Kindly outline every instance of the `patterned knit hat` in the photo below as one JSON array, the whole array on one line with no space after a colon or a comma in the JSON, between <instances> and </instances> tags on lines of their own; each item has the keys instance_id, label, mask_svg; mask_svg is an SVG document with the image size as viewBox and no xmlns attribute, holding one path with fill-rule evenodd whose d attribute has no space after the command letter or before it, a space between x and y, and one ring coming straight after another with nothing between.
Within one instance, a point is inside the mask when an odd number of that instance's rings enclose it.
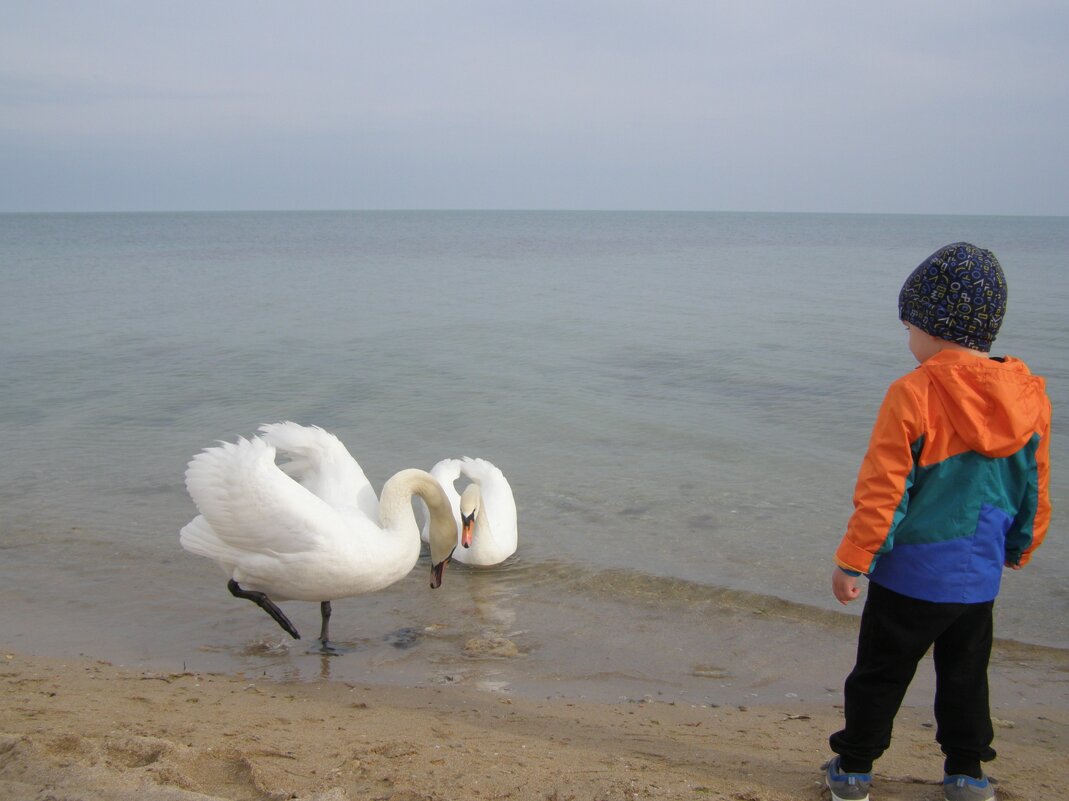
<instances>
[{"instance_id":1,"label":"patterned knit hat","mask_svg":"<svg viewBox=\"0 0 1069 801\"><path fill-rule=\"evenodd\" d=\"M911 324L936 337L987 353L998 332L1005 313L1008 293L1005 277L998 261L993 253L963 241L939 249L917 267L905 281L899 296L899 316L902 321Z\"/></svg>"}]
</instances>

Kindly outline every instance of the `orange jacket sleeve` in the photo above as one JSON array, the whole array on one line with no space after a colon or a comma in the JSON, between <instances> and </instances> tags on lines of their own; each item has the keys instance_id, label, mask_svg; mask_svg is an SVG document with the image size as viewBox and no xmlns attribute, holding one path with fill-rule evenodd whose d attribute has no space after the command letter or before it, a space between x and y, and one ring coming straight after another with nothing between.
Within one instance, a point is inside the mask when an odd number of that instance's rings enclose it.
<instances>
[{"instance_id":1,"label":"orange jacket sleeve","mask_svg":"<svg viewBox=\"0 0 1069 801\"><path fill-rule=\"evenodd\" d=\"M922 437L924 415L920 401L905 380L899 379L889 388L879 411L859 473L853 497L854 511L849 521L846 532L835 554L838 566L863 573L870 573L877 553L893 544L889 539L895 525L905 512L915 467L914 445Z\"/></svg>"}]
</instances>

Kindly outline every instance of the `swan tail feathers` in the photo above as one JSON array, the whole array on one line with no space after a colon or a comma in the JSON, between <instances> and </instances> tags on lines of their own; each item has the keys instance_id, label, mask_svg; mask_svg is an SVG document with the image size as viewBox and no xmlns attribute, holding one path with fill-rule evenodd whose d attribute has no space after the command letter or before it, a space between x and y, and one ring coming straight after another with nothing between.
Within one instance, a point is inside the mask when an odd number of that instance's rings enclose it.
<instances>
[{"instance_id":1,"label":"swan tail feathers","mask_svg":"<svg viewBox=\"0 0 1069 801\"><path fill-rule=\"evenodd\" d=\"M233 549L220 539L203 515L199 515L181 529L179 536L181 546L189 553L211 559L222 564L232 563L234 559Z\"/></svg>"}]
</instances>

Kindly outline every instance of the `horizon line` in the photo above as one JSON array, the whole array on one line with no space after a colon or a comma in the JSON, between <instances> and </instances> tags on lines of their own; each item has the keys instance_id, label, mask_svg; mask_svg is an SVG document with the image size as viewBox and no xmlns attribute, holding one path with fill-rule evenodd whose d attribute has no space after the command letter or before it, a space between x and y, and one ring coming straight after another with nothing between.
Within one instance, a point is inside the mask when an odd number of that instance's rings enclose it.
<instances>
[{"instance_id":1,"label":"horizon line","mask_svg":"<svg viewBox=\"0 0 1069 801\"><path fill-rule=\"evenodd\" d=\"M738 209L568 208L505 207L435 207L415 208L393 207L325 208L249 208L155 209L74 209L52 210L0 210L0 215L98 215L121 214L125 215L184 214L306 214L399 213L550 213L573 214L625 213L644 214L737 214L802 215L934 217L1015 217L1064 219L1068 214L1055 214L972 212L872 211L755 210Z\"/></svg>"}]
</instances>

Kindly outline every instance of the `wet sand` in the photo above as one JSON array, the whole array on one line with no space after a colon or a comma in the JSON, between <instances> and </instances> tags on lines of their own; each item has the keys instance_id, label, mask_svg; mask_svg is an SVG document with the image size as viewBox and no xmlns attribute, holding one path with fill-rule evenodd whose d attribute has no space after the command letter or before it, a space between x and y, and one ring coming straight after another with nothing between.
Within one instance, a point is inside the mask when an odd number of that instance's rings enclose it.
<instances>
[{"instance_id":1,"label":"wet sand","mask_svg":"<svg viewBox=\"0 0 1069 801\"><path fill-rule=\"evenodd\" d=\"M296 800L313 801L488 799L606 801L653 798L728 801L815 801L826 797L818 765L827 757L826 736L839 723L840 710L834 702L796 700L750 706L633 699L614 702L509 696L464 686L401 687L350 681L283 682L246 676L154 671L113 665L98 660L45 658L7 651L0 653L0 797L11 800L118 801ZM1069 752L1069 712L1064 706L1024 705L996 709L998 760L989 767L1005 801L1054 799L1064 785L1065 754ZM877 765L874 798L925 801L942 797L937 785L941 764L928 707L909 706L899 716L892 748Z\"/></svg>"}]
</instances>

